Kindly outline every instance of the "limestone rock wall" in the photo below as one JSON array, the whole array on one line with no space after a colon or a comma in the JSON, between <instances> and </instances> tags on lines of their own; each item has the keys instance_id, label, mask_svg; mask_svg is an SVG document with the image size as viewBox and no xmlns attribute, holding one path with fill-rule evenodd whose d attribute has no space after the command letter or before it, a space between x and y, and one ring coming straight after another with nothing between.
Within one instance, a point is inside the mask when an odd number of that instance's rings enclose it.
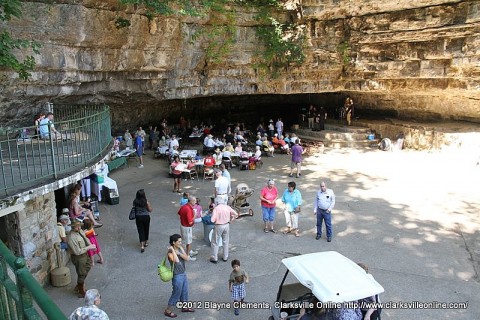
<instances>
[{"instance_id":1,"label":"limestone rock wall","mask_svg":"<svg viewBox=\"0 0 480 320\"><path fill-rule=\"evenodd\" d=\"M16 213L7 216L7 229L9 233L9 242L14 254L25 257L29 270L39 283L44 284L48 281L48 277L52 269L56 267L56 255L53 244L59 242L58 235L58 231L56 227L56 212L54 191L47 194L40 195L33 199L26 202L24 209Z\"/></svg>"},{"instance_id":2,"label":"limestone rock wall","mask_svg":"<svg viewBox=\"0 0 480 320\"><path fill-rule=\"evenodd\" d=\"M388 121L356 121L355 125L360 125L368 127L382 138L389 138L394 142L401 132L404 136L404 148L418 150L430 150L451 151L456 154L461 152L464 158L469 158L471 163L478 161L480 146L480 131L478 126L463 122L444 122L439 127L438 123L416 123L392 119Z\"/></svg>"},{"instance_id":3,"label":"limestone rock wall","mask_svg":"<svg viewBox=\"0 0 480 320\"><path fill-rule=\"evenodd\" d=\"M11 21L7 27L18 37L37 40L42 45L41 54L36 58L38 67L29 81L21 81L13 74L5 71L1 72L0 101L0 116L4 125L15 124L43 108L44 102L107 102L115 113L116 106L134 110L143 121L151 119L152 114L160 118L171 112L182 108L182 100L197 97L261 94L289 94L341 92L352 96L358 109L395 111L399 117L430 119L460 119L480 121L480 51L480 1L422 0L417 1L339 0L299 0L299 9L281 16L285 20L296 20L307 25L306 55L308 60L299 68L291 68L276 79L265 77L254 67L255 57L259 44L255 34L253 12L240 8L236 19L237 27L236 42L233 49L222 63L212 64L206 60L202 41L190 42L191 36L201 24L209 24L209 17L196 20L190 18L156 17L150 22L137 8L121 6L116 0L100 1L72 1L24 2L24 19ZM119 16L131 20L131 27L119 29L115 28L115 21ZM121 111L117 119L129 118Z\"/></svg>"}]
</instances>

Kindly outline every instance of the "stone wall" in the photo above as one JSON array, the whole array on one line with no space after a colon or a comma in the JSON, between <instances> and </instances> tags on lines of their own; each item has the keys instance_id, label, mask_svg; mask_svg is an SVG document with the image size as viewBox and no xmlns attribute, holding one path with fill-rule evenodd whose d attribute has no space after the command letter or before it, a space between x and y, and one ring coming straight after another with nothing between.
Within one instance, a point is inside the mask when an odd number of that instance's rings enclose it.
<instances>
[{"instance_id":1,"label":"stone wall","mask_svg":"<svg viewBox=\"0 0 480 320\"><path fill-rule=\"evenodd\" d=\"M375 121L361 120L355 121L355 125L361 125L369 128L382 138L389 138L394 142L400 133L404 133L404 148L419 150L451 150L454 152L462 152L467 157L471 157L473 162L477 160L480 155L480 127L467 123L456 122L432 123L415 123L391 119L388 121Z\"/></svg>"},{"instance_id":2,"label":"stone wall","mask_svg":"<svg viewBox=\"0 0 480 320\"><path fill-rule=\"evenodd\" d=\"M426 0L413 1L405 0L387 1L359 0L296 1L301 4L301 10L279 16L286 20L295 20L306 25L308 35L305 50L308 60L299 68L291 68L277 78L264 77L254 65L256 51L261 45L255 35L254 12L238 7L236 43L230 53L221 63L211 63L206 60L202 40L191 42L190 37L200 25L210 23L209 17L195 20L191 18L156 17L150 22L138 8L120 6L116 0L100 1L82 1L64 0L51 3L23 2L25 15L22 20L11 20L9 27L15 36L36 40L42 44L41 54L36 57L37 68L29 81L21 81L12 73L2 72L0 115L4 125L13 125L39 111L45 101L74 103L105 102L115 110L116 106L129 108L142 117L155 116L162 117L173 110L180 111L183 103L172 103L198 97L209 97L276 94L284 95L329 92L338 92L351 95L357 103L356 107L382 112L392 110L400 117L430 119L451 119L480 121L480 89L479 36L480 14L478 1ZM119 29L115 28L115 19L123 16L131 21L131 27ZM113 119L124 119L130 116L121 112ZM344 53L351 60L347 64L343 60ZM157 110L152 114L143 109Z\"/></svg>"},{"instance_id":3,"label":"stone wall","mask_svg":"<svg viewBox=\"0 0 480 320\"><path fill-rule=\"evenodd\" d=\"M32 274L41 284L45 284L51 271L56 265L56 255L53 244L58 241L58 232L56 226L56 216L57 218L54 191L40 196L26 202L23 210L14 213L7 216L9 239L10 247L15 255L20 255L24 257L27 263L27 266Z\"/></svg>"},{"instance_id":4,"label":"stone wall","mask_svg":"<svg viewBox=\"0 0 480 320\"><path fill-rule=\"evenodd\" d=\"M8 239L9 247L14 254L18 256L23 256L32 275L36 278L38 282L44 285L49 281L49 277L51 270L57 266L57 258L53 243L59 242L58 231L56 227L57 219L57 201L59 204L61 199L56 200L54 191L65 188L69 190L71 186L87 176L97 171L104 166L110 155L109 154L97 163L80 171L72 173L70 176L64 177L53 182L10 196L9 199L15 198L17 204L23 204L24 208L12 213L7 214L4 218L6 223L2 231ZM68 263L69 256L65 254L62 254L63 264Z\"/></svg>"}]
</instances>

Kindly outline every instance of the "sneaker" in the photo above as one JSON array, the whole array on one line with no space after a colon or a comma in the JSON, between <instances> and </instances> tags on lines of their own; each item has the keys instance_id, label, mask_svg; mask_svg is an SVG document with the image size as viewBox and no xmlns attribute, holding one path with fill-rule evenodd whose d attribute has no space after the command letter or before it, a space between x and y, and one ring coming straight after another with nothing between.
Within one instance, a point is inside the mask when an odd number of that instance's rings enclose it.
<instances>
[{"instance_id":1,"label":"sneaker","mask_svg":"<svg viewBox=\"0 0 480 320\"><path fill-rule=\"evenodd\" d=\"M190 256L189 259L189 261L196 261L196 258L192 256Z\"/></svg>"},{"instance_id":2,"label":"sneaker","mask_svg":"<svg viewBox=\"0 0 480 320\"><path fill-rule=\"evenodd\" d=\"M143 168L145 166L142 164L137 167L139 168Z\"/></svg>"},{"instance_id":3,"label":"sneaker","mask_svg":"<svg viewBox=\"0 0 480 320\"><path fill-rule=\"evenodd\" d=\"M239 309L237 308L234 309L234 313L237 317L239 314Z\"/></svg>"},{"instance_id":4,"label":"sneaker","mask_svg":"<svg viewBox=\"0 0 480 320\"><path fill-rule=\"evenodd\" d=\"M189 254L190 256L194 256L198 255L198 251L191 250Z\"/></svg>"}]
</instances>

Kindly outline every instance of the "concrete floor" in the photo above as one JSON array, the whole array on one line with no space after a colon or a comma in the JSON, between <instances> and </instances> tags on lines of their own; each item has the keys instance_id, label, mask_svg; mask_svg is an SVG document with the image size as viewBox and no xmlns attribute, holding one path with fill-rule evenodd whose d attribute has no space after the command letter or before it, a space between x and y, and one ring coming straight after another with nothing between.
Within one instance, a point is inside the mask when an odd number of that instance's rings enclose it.
<instances>
[{"instance_id":1,"label":"concrete floor","mask_svg":"<svg viewBox=\"0 0 480 320\"><path fill-rule=\"evenodd\" d=\"M335 250L355 261L366 263L377 280L386 290L381 296L382 302L468 302L468 309L383 309L383 319L480 319L479 247L480 201L478 186L480 179L480 168L471 158L456 154L408 151L394 152L348 150L327 150L325 154L316 154L305 157L302 178L288 178L289 156L283 155L264 159L263 167L254 171L231 170L232 187L243 181L256 190L250 201L256 215L238 220L231 224L230 259L237 258L251 275L251 280L247 287L247 301L272 303L275 299L279 283L285 272L280 260L291 255L318 251ZM171 292L171 285L160 281L155 268L165 253L169 235L179 233L178 204L180 196L173 192L172 179L168 178L167 161L154 158L150 151L145 158L145 167L139 170L131 159L130 167L114 171L109 175L119 183L120 205L101 204L103 228L98 229L99 239L106 262L102 265L95 265L87 279L87 288L99 288L102 296L102 307L112 319L164 319L163 311ZM300 221L302 236L264 233L258 194L269 178L274 178L280 194L284 191L287 181L295 180L304 198L304 204ZM203 241L203 225L196 225L194 245L199 251L198 260L187 264L191 301L230 302L227 281L231 270L230 263L219 262L216 266L209 262L209 249ZM333 215L334 237L330 244L325 239L315 240L315 220L312 207L314 194L323 178L338 197ZM143 187L154 208L152 216L150 238L151 244L144 254L140 253L135 223L127 218L136 190ZM267 309L242 310L239 317L235 317L232 310L201 309L192 314L178 313L180 319L267 319L272 313ZM63 288L48 287L47 291L67 315L84 302L73 293L76 277L70 262L73 283ZM205 207L213 190L213 181L183 181L182 189L200 197ZM277 229L284 229L285 220L277 210Z\"/></svg>"}]
</instances>

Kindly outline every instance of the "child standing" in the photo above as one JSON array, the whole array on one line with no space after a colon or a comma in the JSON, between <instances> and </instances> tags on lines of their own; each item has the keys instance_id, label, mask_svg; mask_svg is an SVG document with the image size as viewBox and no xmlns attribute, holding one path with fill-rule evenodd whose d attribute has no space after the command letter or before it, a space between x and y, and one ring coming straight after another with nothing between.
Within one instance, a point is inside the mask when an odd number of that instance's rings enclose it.
<instances>
[{"instance_id":1,"label":"child standing","mask_svg":"<svg viewBox=\"0 0 480 320\"><path fill-rule=\"evenodd\" d=\"M98 241L97 241L93 223L87 218L85 218L83 224L83 229L85 230L85 234L92 244L96 245L96 249L88 250L86 254L90 257L92 266L94 265L94 257L96 253L100 259L96 262L102 265L104 261Z\"/></svg>"},{"instance_id":2,"label":"child standing","mask_svg":"<svg viewBox=\"0 0 480 320\"><path fill-rule=\"evenodd\" d=\"M230 275L229 284L229 290L231 293L232 300L234 301L234 307L235 307L235 302L243 302L246 295L245 287L245 283L249 283L249 278L246 272L240 268L240 262L238 259L234 259L231 263L233 269ZM239 308L235 308L234 309L234 315L239 315Z\"/></svg>"},{"instance_id":3,"label":"child standing","mask_svg":"<svg viewBox=\"0 0 480 320\"><path fill-rule=\"evenodd\" d=\"M194 219L195 223L199 223L202 222L202 218L203 210L201 205L200 204L200 200L197 196L196 201L196 203L193 208L194 210Z\"/></svg>"},{"instance_id":4,"label":"child standing","mask_svg":"<svg viewBox=\"0 0 480 320\"><path fill-rule=\"evenodd\" d=\"M184 192L181 199L180 200L180 206L182 206L188 203L189 193L185 192Z\"/></svg>"}]
</instances>

